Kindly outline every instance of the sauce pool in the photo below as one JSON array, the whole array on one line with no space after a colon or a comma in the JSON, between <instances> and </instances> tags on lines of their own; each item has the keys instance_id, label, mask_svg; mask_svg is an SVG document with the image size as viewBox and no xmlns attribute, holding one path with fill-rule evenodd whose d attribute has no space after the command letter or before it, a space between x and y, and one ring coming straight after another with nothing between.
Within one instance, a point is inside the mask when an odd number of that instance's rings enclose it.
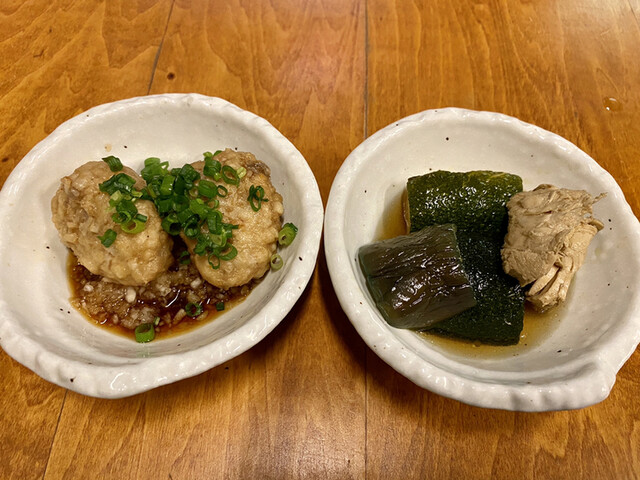
<instances>
[{"instance_id":1,"label":"sauce pool","mask_svg":"<svg viewBox=\"0 0 640 480\"><path fill-rule=\"evenodd\" d=\"M229 291L220 291L220 297L211 297L202 302L203 313L194 318L186 315L177 322L172 323L161 321L154 327L155 333L155 340L166 338L185 333L214 320L243 301L249 294L253 286L253 282L245 288L235 288ZM134 330L126 327L120 323L115 323L105 316L94 316L81 305L84 295L83 289L89 281L101 278L87 271L85 267L79 264L74 254L69 252L67 263L67 276L71 293L71 303L88 321L105 329L112 333L120 335L128 338L135 339ZM136 301L138 306L146 304L157 310L159 317L169 316L172 318L184 307L185 301L171 301L165 305L162 299L143 302L138 298ZM223 310L218 310L215 306L221 302L225 305ZM185 295L188 289L183 287L183 291L179 292L181 297Z\"/></svg>"}]
</instances>

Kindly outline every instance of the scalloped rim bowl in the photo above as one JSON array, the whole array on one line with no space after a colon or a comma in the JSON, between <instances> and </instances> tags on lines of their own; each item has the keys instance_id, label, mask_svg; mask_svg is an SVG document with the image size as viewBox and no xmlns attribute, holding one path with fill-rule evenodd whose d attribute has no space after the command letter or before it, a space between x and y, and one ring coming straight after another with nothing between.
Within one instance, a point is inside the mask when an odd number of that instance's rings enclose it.
<instances>
[{"instance_id":1,"label":"scalloped rim bowl","mask_svg":"<svg viewBox=\"0 0 640 480\"><path fill-rule=\"evenodd\" d=\"M640 340L640 227L615 180L592 159L570 142L554 134L506 115L453 108L445 108L418 113L393 123L367 139L348 156L333 182L325 215L325 249L330 275L342 307L358 332L371 349L397 371L418 385L439 394L476 406L524 411L538 411L581 408L601 401L607 397L614 383L617 372L634 351ZM585 263L574 279L567 302L558 311L558 320L539 341L511 356L473 356L432 342L413 332L390 327L379 314L369 294L356 257L358 248L378 238L381 218L392 208L405 186L407 178L440 169L453 171L494 170L515 173L522 177L526 191L542 183L589 191L592 195L607 191L607 196L594 206L594 215L605 223L605 229L597 234L589 248Z\"/></svg>"},{"instance_id":2,"label":"scalloped rim bowl","mask_svg":"<svg viewBox=\"0 0 640 480\"><path fill-rule=\"evenodd\" d=\"M315 178L305 159L295 147L267 121L222 99L195 94L165 94L128 99L95 107L65 122L35 147L13 170L0 193L0 345L9 355L47 380L80 393L103 398L125 397L201 373L242 353L263 339L287 314L301 295L314 270L322 231L323 205ZM67 251L60 241L51 220L50 202L62 178L82 164L111 154L120 157L125 164L139 171L146 157L157 156L175 166L201 159L202 153L227 147L251 152L270 166L273 183L283 198L285 222L292 222L300 228L295 243L280 251L286 265L277 272L270 272L242 303L212 321L185 333L142 345L92 324L71 307L66 272Z\"/></svg>"}]
</instances>

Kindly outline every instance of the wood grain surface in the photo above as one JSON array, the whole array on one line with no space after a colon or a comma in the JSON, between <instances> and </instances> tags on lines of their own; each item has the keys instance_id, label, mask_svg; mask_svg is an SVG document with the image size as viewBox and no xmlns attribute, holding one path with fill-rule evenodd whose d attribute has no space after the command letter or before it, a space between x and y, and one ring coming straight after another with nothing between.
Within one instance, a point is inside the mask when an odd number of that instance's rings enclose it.
<instances>
[{"instance_id":1,"label":"wood grain surface","mask_svg":"<svg viewBox=\"0 0 640 480\"><path fill-rule=\"evenodd\" d=\"M490 0L235 0L225 1L149 0L128 1L14 0L0 3L0 186L23 156L62 122L97 104L148 93L193 92L222 97L267 119L296 145L311 165L325 203L334 177L346 155L369 135L397 119L425 109L453 106L502 112L560 134L583 149L616 178L636 215L640 212L640 5L638 1L567 0L562 2ZM104 400L81 396L48 383L0 351L0 479L65 478L151 479L410 478L578 478L619 479L640 478L640 356L636 351L622 368L608 400L578 411L527 414L476 408L422 390L391 369L365 346L339 307L321 251L314 277L293 310L265 340L244 354L204 374L127 399Z\"/></svg>"}]
</instances>

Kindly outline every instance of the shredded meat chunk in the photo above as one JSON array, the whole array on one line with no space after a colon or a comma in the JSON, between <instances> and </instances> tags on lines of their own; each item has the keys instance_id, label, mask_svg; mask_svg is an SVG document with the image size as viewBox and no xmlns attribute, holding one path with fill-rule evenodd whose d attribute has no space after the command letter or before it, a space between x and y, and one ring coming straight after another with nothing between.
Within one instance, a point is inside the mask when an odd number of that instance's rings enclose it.
<instances>
[{"instance_id":1,"label":"shredded meat chunk","mask_svg":"<svg viewBox=\"0 0 640 480\"><path fill-rule=\"evenodd\" d=\"M527 298L537 310L543 311L553 307L565 300L571 281L583 262L589 245L596 233L603 228L603 224L591 216L593 204L602 198L604 194L594 197L586 191L563 189L550 185L541 185L532 191L515 194L507 204L509 215L509 225L502 253L503 267L506 273L518 279L522 286L532 284L527 293Z\"/></svg>"}]
</instances>

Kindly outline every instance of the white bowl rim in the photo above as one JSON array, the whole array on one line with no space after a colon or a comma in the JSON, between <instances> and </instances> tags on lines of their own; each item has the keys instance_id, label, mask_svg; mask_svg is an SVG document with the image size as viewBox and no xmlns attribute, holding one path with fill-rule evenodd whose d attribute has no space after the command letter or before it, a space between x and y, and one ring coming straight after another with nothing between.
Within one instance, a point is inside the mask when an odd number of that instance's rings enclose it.
<instances>
[{"instance_id":1,"label":"white bowl rim","mask_svg":"<svg viewBox=\"0 0 640 480\"><path fill-rule=\"evenodd\" d=\"M587 360L576 360L578 374L550 383L509 382L511 375L505 375L504 383L463 376L436 366L422 358L390 332L394 328L381 321L371 321L380 315L370 307L357 282L351 266L353 262L340 238L344 224L346 199L349 192L349 180L367 160L368 156L391 137L407 129L444 120L499 122L520 133L535 136L562 149L568 155L585 162L607 182L608 192L616 197L622 220L632 228L635 240L631 246L637 259L640 254L640 224L625 199L623 193L611 175L588 155L563 137L521 120L501 113L448 107L422 111L391 123L366 139L348 155L337 174L331 188L325 213L324 247L330 276L340 303L352 324L368 346L387 364L419 386L443 396L455 399L474 406L520 411L540 411L582 408L605 400L613 386L617 372L633 353L640 342L640 292L635 292L626 323L615 336L609 335Z\"/></svg>"},{"instance_id":2,"label":"white bowl rim","mask_svg":"<svg viewBox=\"0 0 640 480\"><path fill-rule=\"evenodd\" d=\"M298 234L301 261L295 262L277 293L249 320L228 335L196 349L184 352L140 359L134 364L116 366L92 365L62 356L48 350L36 341L16 333L12 327L13 320L0 281L0 345L7 354L48 381L81 394L103 398L123 398L202 373L243 353L261 341L280 323L302 295L314 272L322 233L324 210L318 185L312 171L304 157L288 139L264 118L241 108L221 98L194 93L168 93L133 97L95 106L67 120L41 141L17 164L6 180L0 192L0 222L7 216L10 191L20 182L22 173L57 141L85 123L88 119L110 114L140 104L197 104L205 108L224 109L231 113L237 120L260 130L277 147L285 162L296 167L296 183L305 187L305 219L310 227ZM259 317L266 322L256 329L255 320ZM108 388L117 383L118 388Z\"/></svg>"}]
</instances>

